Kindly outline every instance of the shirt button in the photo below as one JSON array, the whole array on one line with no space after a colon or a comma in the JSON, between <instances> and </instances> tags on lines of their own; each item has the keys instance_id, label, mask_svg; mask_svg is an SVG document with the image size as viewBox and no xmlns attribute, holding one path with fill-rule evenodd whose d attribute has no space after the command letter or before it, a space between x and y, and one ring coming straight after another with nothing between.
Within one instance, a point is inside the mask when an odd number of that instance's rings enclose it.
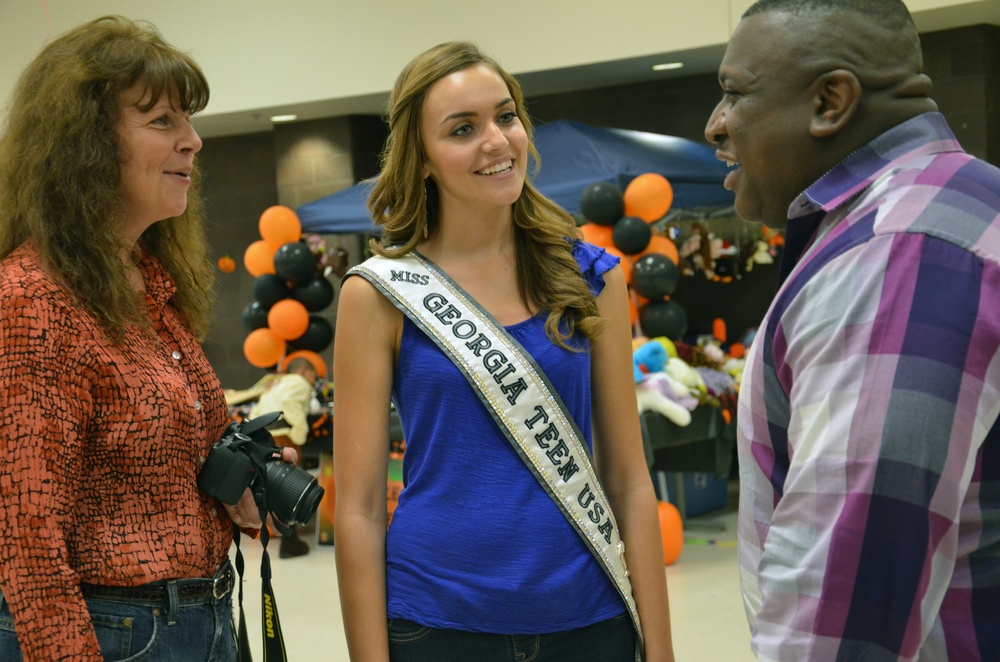
<instances>
[{"instance_id":1,"label":"shirt button","mask_svg":"<svg viewBox=\"0 0 1000 662\"><path fill-rule=\"evenodd\" d=\"M218 515L217 509L213 507L211 513L213 517L217 517Z\"/></svg>"},{"instance_id":2,"label":"shirt button","mask_svg":"<svg viewBox=\"0 0 1000 662\"><path fill-rule=\"evenodd\" d=\"M181 353L180 352L175 350L171 353L172 358L179 361L181 357Z\"/></svg>"},{"instance_id":3,"label":"shirt button","mask_svg":"<svg viewBox=\"0 0 1000 662\"><path fill-rule=\"evenodd\" d=\"M200 456L198 459L199 466L200 465L204 465L206 458Z\"/></svg>"},{"instance_id":4,"label":"shirt button","mask_svg":"<svg viewBox=\"0 0 1000 662\"><path fill-rule=\"evenodd\" d=\"M196 411L200 411L202 407L200 401L196 401L194 406L195 406Z\"/></svg>"}]
</instances>

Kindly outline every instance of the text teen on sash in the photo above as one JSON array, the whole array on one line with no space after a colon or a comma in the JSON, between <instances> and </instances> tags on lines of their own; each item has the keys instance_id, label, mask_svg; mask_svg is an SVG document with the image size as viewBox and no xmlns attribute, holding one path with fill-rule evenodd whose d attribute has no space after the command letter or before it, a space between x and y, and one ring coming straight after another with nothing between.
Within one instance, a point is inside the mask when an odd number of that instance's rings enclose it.
<instances>
[{"instance_id":1,"label":"text teen on sash","mask_svg":"<svg viewBox=\"0 0 1000 662\"><path fill-rule=\"evenodd\" d=\"M534 660L673 660L666 584L653 489L643 454L631 369L631 338L625 280L615 257L577 239L574 219L536 191L526 177L536 156L519 83L471 43L455 42L438 45L413 59L399 75L388 103L389 135L369 207L383 232L372 259L352 271L340 293L334 353L337 568L345 630L352 660L510 660L517 653ZM406 437L403 491L387 531L386 494L388 404L395 402Z\"/></svg>"}]
</instances>

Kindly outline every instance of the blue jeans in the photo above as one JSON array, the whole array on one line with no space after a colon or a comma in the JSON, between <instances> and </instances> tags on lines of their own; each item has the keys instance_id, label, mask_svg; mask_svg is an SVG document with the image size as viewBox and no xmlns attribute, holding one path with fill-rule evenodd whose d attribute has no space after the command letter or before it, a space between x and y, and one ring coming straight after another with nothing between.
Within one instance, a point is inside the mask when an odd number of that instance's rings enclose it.
<instances>
[{"instance_id":1,"label":"blue jeans","mask_svg":"<svg viewBox=\"0 0 1000 662\"><path fill-rule=\"evenodd\" d=\"M408 620L389 619L390 662L635 662L635 633L631 619L626 613L616 617L589 626L563 632L529 635L507 635L428 628Z\"/></svg>"},{"instance_id":2,"label":"blue jeans","mask_svg":"<svg viewBox=\"0 0 1000 662\"><path fill-rule=\"evenodd\" d=\"M179 599L174 606L173 623L169 622L168 614L171 610L168 605L136 602L124 602L92 598L86 599L102 654L107 662L201 662L235 662L237 658L231 592L217 599L211 596L195 600ZM21 662L22 658L7 602L3 601L0 611L0 659L4 662Z\"/></svg>"}]
</instances>

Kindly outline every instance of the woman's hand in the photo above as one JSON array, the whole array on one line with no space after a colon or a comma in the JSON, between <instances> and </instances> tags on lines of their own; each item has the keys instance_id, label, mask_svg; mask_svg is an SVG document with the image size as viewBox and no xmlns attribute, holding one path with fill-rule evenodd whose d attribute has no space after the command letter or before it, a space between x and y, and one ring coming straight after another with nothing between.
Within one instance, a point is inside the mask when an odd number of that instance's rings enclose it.
<instances>
[{"instance_id":1,"label":"woman's hand","mask_svg":"<svg viewBox=\"0 0 1000 662\"><path fill-rule=\"evenodd\" d=\"M230 518L238 527L245 528L260 529L263 525L259 513L259 509L251 490L247 488L244 492L239 502L234 506L223 504ZM281 448L281 460L294 465L297 461L298 453L294 448ZM269 521L272 516L268 515Z\"/></svg>"}]
</instances>

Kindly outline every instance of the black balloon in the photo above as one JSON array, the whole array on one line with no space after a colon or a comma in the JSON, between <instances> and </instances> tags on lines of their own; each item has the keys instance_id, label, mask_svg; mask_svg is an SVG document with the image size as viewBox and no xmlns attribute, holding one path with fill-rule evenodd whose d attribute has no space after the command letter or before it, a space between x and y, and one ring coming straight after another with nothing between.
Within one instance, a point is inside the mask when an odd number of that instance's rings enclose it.
<instances>
[{"instance_id":1,"label":"black balloon","mask_svg":"<svg viewBox=\"0 0 1000 662\"><path fill-rule=\"evenodd\" d=\"M626 255L635 255L646 249L652 236L651 228L644 220L634 217L623 217L615 224L612 231L612 239L616 248Z\"/></svg>"},{"instance_id":2,"label":"black balloon","mask_svg":"<svg viewBox=\"0 0 1000 662\"><path fill-rule=\"evenodd\" d=\"M631 278L631 283L637 292L646 298L656 300L672 294L678 283L680 274L675 264L666 255L656 254L649 254L641 257L634 262Z\"/></svg>"},{"instance_id":3,"label":"black balloon","mask_svg":"<svg viewBox=\"0 0 1000 662\"><path fill-rule=\"evenodd\" d=\"M326 349L332 341L333 337L333 328L329 321L322 317L314 315L310 315L307 329L302 335L289 344L294 350L304 349L316 352L320 352Z\"/></svg>"},{"instance_id":4,"label":"black balloon","mask_svg":"<svg viewBox=\"0 0 1000 662\"><path fill-rule=\"evenodd\" d=\"M324 309L331 303L334 297L334 291L333 287L325 277L317 276L301 283L292 289L291 293L291 297L301 303L309 311L316 312Z\"/></svg>"},{"instance_id":5,"label":"black balloon","mask_svg":"<svg viewBox=\"0 0 1000 662\"><path fill-rule=\"evenodd\" d=\"M265 310L270 308L279 301L288 297L290 293L286 280L281 276L274 274L263 274L255 279L252 288L254 298Z\"/></svg>"},{"instance_id":6,"label":"black balloon","mask_svg":"<svg viewBox=\"0 0 1000 662\"><path fill-rule=\"evenodd\" d=\"M624 203L623 196L618 187L609 182L597 182L589 185L582 192L580 202L581 213L588 219L600 225L610 226L616 223L624 215Z\"/></svg>"},{"instance_id":7,"label":"black balloon","mask_svg":"<svg viewBox=\"0 0 1000 662\"><path fill-rule=\"evenodd\" d=\"M648 302L639 311L639 323L643 333L647 337L652 338L664 336L672 340L680 340L687 331L688 320L686 313L680 305L672 300Z\"/></svg>"},{"instance_id":8,"label":"black balloon","mask_svg":"<svg viewBox=\"0 0 1000 662\"><path fill-rule=\"evenodd\" d=\"M274 265L276 273L288 280L295 282L303 281L315 274L316 266L316 261L315 257L306 245L300 241L286 243L277 249L274 255Z\"/></svg>"},{"instance_id":9,"label":"black balloon","mask_svg":"<svg viewBox=\"0 0 1000 662\"><path fill-rule=\"evenodd\" d=\"M247 331L252 331L256 329L266 327L268 323L267 318L268 309L255 301L244 307L241 316L241 323Z\"/></svg>"}]
</instances>

